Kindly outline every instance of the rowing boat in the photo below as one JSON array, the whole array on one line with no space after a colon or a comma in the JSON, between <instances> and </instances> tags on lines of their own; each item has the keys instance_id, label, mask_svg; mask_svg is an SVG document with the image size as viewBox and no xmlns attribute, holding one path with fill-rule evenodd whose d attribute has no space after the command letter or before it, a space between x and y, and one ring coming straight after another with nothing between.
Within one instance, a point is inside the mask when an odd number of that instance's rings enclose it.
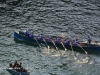
<instances>
[{"instance_id":1,"label":"rowing boat","mask_svg":"<svg viewBox=\"0 0 100 75\"><path fill-rule=\"evenodd\" d=\"M29 73L27 72L19 72L15 70L12 68L7 68L6 70L10 73L14 75L29 75Z\"/></svg>"},{"instance_id":2,"label":"rowing boat","mask_svg":"<svg viewBox=\"0 0 100 75\"><path fill-rule=\"evenodd\" d=\"M14 40L21 41L21 42L26 42L30 44L45 44L45 45L47 44L47 45L55 47L56 46L57 48L64 48L65 47L66 49L71 50L73 48L73 50L76 50L76 51L82 51L82 48L87 51L100 51L100 45L97 45L97 44L92 44L91 46L86 46L86 45L84 45L83 46L81 45L81 47L80 46L74 46L73 44L71 48L71 45L66 45L66 44L64 44L63 45L61 43L57 43L55 42L55 44L53 42L43 41L38 39L33 39L24 35L19 33L19 32L16 32L16 31L14 32ZM85 43L82 43L82 44L85 44ZM38 43L37 42L38 42ZM64 46L63 46L64 45Z\"/></svg>"}]
</instances>

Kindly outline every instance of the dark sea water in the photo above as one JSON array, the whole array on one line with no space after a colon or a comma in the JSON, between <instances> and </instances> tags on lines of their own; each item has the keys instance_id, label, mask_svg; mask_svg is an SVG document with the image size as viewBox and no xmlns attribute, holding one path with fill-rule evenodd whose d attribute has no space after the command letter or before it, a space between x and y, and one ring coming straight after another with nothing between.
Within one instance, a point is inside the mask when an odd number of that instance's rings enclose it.
<instances>
[{"instance_id":1,"label":"dark sea water","mask_svg":"<svg viewBox=\"0 0 100 75\"><path fill-rule=\"evenodd\" d=\"M14 31L23 31L27 29L29 29L30 32L34 31L35 35L41 34L56 36L70 37L71 39L75 39L75 37L78 37L80 41L86 40L87 36L91 36L92 39L100 42L100 33L99 35L100 29L100 1L98 0L24 0L20 2L16 5L14 5L9 2L11 0L7 0L7 2L6 3L0 2L0 75L12 75L5 70L5 69L11 61L13 64L16 60L23 63L22 65L28 69L29 69L30 73L30 75L100 75L100 53L96 54L93 53L89 54L91 58L87 57L87 55L84 51L83 53L74 51L74 55L72 51L72 50L65 51L65 50L60 48L58 52L57 50L52 48L48 49L46 46L42 46L42 48L28 45L21 43L16 43L13 38L15 37L13 35ZM77 59L75 59L75 54Z\"/></svg>"}]
</instances>

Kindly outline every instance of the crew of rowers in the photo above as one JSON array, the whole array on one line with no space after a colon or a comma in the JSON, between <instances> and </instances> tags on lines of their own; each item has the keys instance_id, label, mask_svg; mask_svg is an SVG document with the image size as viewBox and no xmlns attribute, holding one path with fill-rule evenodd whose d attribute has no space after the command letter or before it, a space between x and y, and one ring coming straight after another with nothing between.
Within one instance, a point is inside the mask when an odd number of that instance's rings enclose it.
<instances>
[{"instance_id":1,"label":"crew of rowers","mask_svg":"<svg viewBox=\"0 0 100 75\"><path fill-rule=\"evenodd\" d=\"M28 30L27 29L24 33L24 35L29 37L33 39L35 38L36 39L44 41L45 40L49 42L55 41L53 42L58 43L63 43L67 45L72 45L70 44L77 46L79 46L80 42L79 43L78 39L76 39L72 41L68 38L63 41L62 41L61 37L56 37L56 40L55 38L51 38L53 37L49 35L49 36L45 38L43 35L43 34L38 35L40 36L35 36L33 32L32 32L30 35ZM92 41L92 39L88 36L87 42L87 46L91 46L90 45Z\"/></svg>"},{"instance_id":2,"label":"crew of rowers","mask_svg":"<svg viewBox=\"0 0 100 75\"><path fill-rule=\"evenodd\" d=\"M22 63L17 63L19 62L15 61L14 65L11 63L9 63L9 68L11 68L19 72L27 72L27 70L26 70L22 67Z\"/></svg>"}]
</instances>

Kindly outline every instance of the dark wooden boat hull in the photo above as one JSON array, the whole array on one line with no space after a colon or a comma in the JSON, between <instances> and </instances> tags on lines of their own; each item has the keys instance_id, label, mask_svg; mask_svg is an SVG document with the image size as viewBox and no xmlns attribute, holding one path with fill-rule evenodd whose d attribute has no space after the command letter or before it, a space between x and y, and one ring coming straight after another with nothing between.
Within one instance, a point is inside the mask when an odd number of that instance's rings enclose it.
<instances>
[{"instance_id":1,"label":"dark wooden boat hull","mask_svg":"<svg viewBox=\"0 0 100 75\"><path fill-rule=\"evenodd\" d=\"M25 42L32 44L37 44L37 46L39 42L39 44L45 44L46 46L46 43L48 44L47 45L55 47L56 44L56 47L60 48L64 48L62 44L56 43L55 42L55 46L52 42L48 42L45 43L44 41L38 40L36 41L36 40L25 36L20 34L16 32L14 32L14 39L18 41ZM87 51L100 51L100 46L91 46L89 47L85 46L81 48L82 47L76 46L72 46L72 49L70 45L65 45L64 43L65 48L69 50L72 50L73 47L73 50L79 51L83 51L82 48ZM38 43L36 42L38 41Z\"/></svg>"}]
</instances>

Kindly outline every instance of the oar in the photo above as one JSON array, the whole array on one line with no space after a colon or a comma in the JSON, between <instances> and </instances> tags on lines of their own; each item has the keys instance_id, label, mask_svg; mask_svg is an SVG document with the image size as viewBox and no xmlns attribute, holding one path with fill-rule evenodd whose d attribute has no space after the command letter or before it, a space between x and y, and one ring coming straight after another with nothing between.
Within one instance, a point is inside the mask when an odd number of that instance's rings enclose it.
<instances>
[{"instance_id":1,"label":"oar","mask_svg":"<svg viewBox=\"0 0 100 75\"><path fill-rule=\"evenodd\" d=\"M74 56L75 61L77 58L75 55L74 50L73 52L72 44L70 44L72 51L72 52Z\"/></svg>"},{"instance_id":2,"label":"oar","mask_svg":"<svg viewBox=\"0 0 100 75\"><path fill-rule=\"evenodd\" d=\"M52 39L52 42L56 48L57 52L58 51L61 57L61 55L60 51L59 51L57 46L56 45Z\"/></svg>"},{"instance_id":3,"label":"oar","mask_svg":"<svg viewBox=\"0 0 100 75\"><path fill-rule=\"evenodd\" d=\"M41 46L35 37L34 37L39 46L41 47Z\"/></svg>"},{"instance_id":4,"label":"oar","mask_svg":"<svg viewBox=\"0 0 100 75\"><path fill-rule=\"evenodd\" d=\"M50 48L48 44L46 42L44 38L43 39L43 40L47 46L49 50L49 48ZM44 34L44 31L41 32Z\"/></svg>"},{"instance_id":5,"label":"oar","mask_svg":"<svg viewBox=\"0 0 100 75\"><path fill-rule=\"evenodd\" d=\"M49 48L50 48L48 44L46 42L44 38L43 39L43 40L47 46L49 50Z\"/></svg>"},{"instance_id":6,"label":"oar","mask_svg":"<svg viewBox=\"0 0 100 75\"><path fill-rule=\"evenodd\" d=\"M67 49L61 41L61 43L64 48L66 52L67 50ZM65 39L65 35L62 33L61 32L61 36Z\"/></svg>"},{"instance_id":7,"label":"oar","mask_svg":"<svg viewBox=\"0 0 100 75\"><path fill-rule=\"evenodd\" d=\"M21 73L17 74L20 75L21 75Z\"/></svg>"},{"instance_id":8,"label":"oar","mask_svg":"<svg viewBox=\"0 0 100 75\"><path fill-rule=\"evenodd\" d=\"M83 49L81 45L78 44L78 45L88 56L89 57L91 56Z\"/></svg>"},{"instance_id":9,"label":"oar","mask_svg":"<svg viewBox=\"0 0 100 75\"><path fill-rule=\"evenodd\" d=\"M61 43L64 48L66 52L67 50L62 42Z\"/></svg>"},{"instance_id":10,"label":"oar","mask_svg":"<svg viewBox=\"0 0 100 75\"><path fill-rule=\"evenodd\" d=\"M55 44L53 40L52 41L52 42L56 48L57 51L58 49L58 48Z\"/></svg>"}]
</instances>

